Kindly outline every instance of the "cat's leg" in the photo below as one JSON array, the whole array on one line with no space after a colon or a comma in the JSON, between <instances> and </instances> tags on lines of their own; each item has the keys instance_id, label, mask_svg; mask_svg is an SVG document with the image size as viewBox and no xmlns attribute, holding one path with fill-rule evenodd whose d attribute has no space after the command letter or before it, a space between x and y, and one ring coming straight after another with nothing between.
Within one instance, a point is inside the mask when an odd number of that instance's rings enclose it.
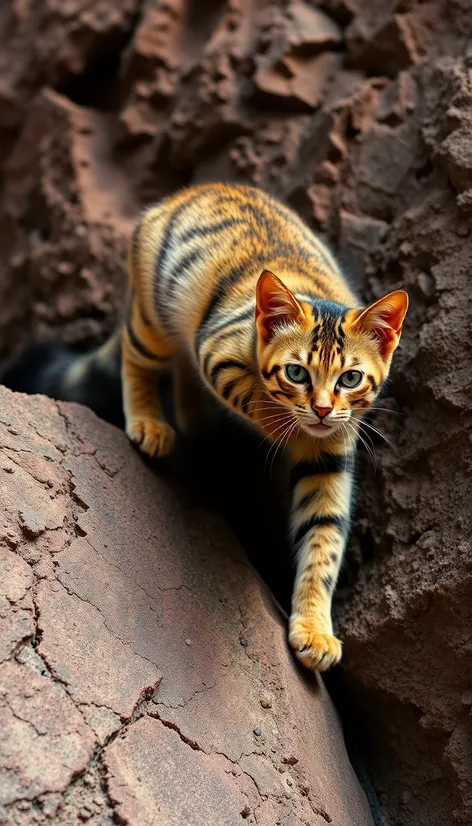
<instances>
[{"instance_id":1,"label":"cat's leg","mask_svg":"<svg viewBox=\"0 0 472 826\"><path fill-rule=\"evenodd\" d=\"M159 394L158 382L161 372L169 367L173 354L173 348L162 332L158 330L144 317L135 298L131 305L128 318L122 332L122 387L126 432L131 441L139 445L140 449L149 456L166 456L173 450L175 441L175 432L164 419Z\"/></svg>"},{"instance_id":2,"label":"cat's leg","mask_svg":"<svg viewBox=\"0 0 472 826\"><path fill-rule=\"evenodd\" d=\"M300 661L312 670L325 670L340 661L342 650L340 641L334 636L331 615L332 597L342 560L348 533L352 486L352 474L350 468L350 455L320 454L316 460L300 461L292 468L292 537L297 559L297 569L292 601L292 610L289 627L289 641Z\"/></svg>"}]
</instances>

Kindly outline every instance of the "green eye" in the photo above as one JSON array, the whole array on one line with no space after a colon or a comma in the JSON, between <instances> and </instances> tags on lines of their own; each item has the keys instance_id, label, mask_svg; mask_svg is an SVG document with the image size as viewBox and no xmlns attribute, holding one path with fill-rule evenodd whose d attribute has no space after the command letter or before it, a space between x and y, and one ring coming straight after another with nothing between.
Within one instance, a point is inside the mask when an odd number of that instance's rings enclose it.
<instances>
[{"instance_id":1,"label":"green eye","mask_svg":"<svg viewBox=\"0 0 472 826\"><path fill-rule=\"evenodd\" d=\"M357 387L361 383L363 376L362 372L357 370L348 370L342 374L339 378L337 383L341 386L347 388L351 389Z\"/></svg>"},{"instance_id":2,"label":"green eye","mask_svg":"<svg viewBox=\"0 0 472 826\"><path fill-rule=\"evenodd\" d=\"M309 374L307 370L303 366L296 364L289 364L285 366L285 373L288 379L294 383L305 383L309 381Z\"/></svg>"}]
</instances>

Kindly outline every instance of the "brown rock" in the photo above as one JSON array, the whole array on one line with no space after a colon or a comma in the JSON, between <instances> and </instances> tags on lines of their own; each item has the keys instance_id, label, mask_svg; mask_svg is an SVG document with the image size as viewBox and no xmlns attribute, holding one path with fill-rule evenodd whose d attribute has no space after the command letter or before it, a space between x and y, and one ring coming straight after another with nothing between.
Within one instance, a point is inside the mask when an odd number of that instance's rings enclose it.
<instances>
[{"instance_id":1,"label":"brown rock","mask_svg":"<svg viewBox=\"0 0 472 826\"><path fill-rule=\"evenodd\" d=\"M383 20L378 18L373 7L367 10L367 15L356 17L346 32L346 43L351 61L354 66L368 69L372 66L381 66L384 73L390 76L395 76L398 72L415 64L419 59L415 36L414 18L406 14L398 14L391 16L386 5Z\"/></svg>"},{"instance_id":2,"label":"brown rock","mask_svg":"<svg viewBox=\"0 0 472 826\"><path fill-rule=\"evenodd\" d=\"M447 172L452 184L461 195L465 195L472 187L472 141L470 132L472 117L472 112L470 117L465 117L460 127L449 134L442 144L439 151ZM464 196L461 203L464 204Z\"/></svg>"},{"instance_id":3,"label":"brown rock","mask_svg":"<svg viewBox=\"0 0 472 826\"><path fill-rule=\"evenodd\" d=\"M379 477L365 488L363 511L367 514L369 537L359 541L370 548L370 560L360 569L356 586L339 610L339 619L345 634L345 666L352 696L363 711L363 719L372 719L372 728L365 741L367 758L377 769L377 786L386 811L398 812L397 822L420 824L466 823L471 819L469 775L470 758L464 745L467 735L469 710L462 703L467 694L469 673L466 665L471 623L468 597L471 547L468 526L471 457L468 436L470 429L470 394L465 392L464 377L468 370L470 317L463 304L472 252L469 239L458 237L454 194L437 192L428 196L390 231L388 241L375 254L374 263L384 272L397 265L399 248L407 282L418 297L413 326L409 328L400 353L394 387L408 386L401 416L380 415L376 424L401 451L402 461L376 446L382 469ZM425 269L433 273L433 281L419 277ZM378 284L379 269L370 282ZM426 307L435 306L429 318ZM392 784L399 792L391 797ZM368 514L377 513L374 523Z\"/></svg>"},{"instance_id":4,"label":"brown rock","mask_svg":"<svg viewBox=\"0 0 472 826\"><path fill-rule=\"evenodd\" d=\"M268 50L262 55L256 57L257 70L254 76L254 85L263 99L275 102L283 102L284 106L301 109L312 109L318 106L330 80L341 63L341 57L328 52L320 55L320 52L341 43L341 34L339 28L321 11L309 7L303 2L291 2L285 20L274 29L277 33Z\"/></svg>"},{"instance_id":5,"label":"brown rock","mask_svg":"<svg viewBox=\"0 0 472 826\"><path fill-rule=\"evenodd\" d=\"M38 588L37 601L40 614L39 629L42 636L38 651L78 703L90 703L99 707L103 705L116 715L115 719L130 717L135 706L143 693L152 692L160 682L161 675L157 667L134 654L127 640L122 641L109 629L101 614L101 610L74 593L69 593L57 582L47 582L41 582ZM89 656L91 648L96 653L97 661ZM97 670L97 662L101 662L101 668Z\"/></svg>"},{"instance_id":6,"label":"brown rock","mask_svg":"<svg viewBox=\"0 0 472 826\"><path fill-rule=\"evenodd\" d=\"M124 57L122 71L125 88L129 89L128 97L120 116L126 137L134 138L138 136L153 137L164 123L164 108L172 97L176 90L180 60L180 43L184 14L183 3L165 3L157 2L147 4L136 28L131 42Z\"/></svg>"},{"instance_id":7,"label":"brown rock","mask_svg":"<svg viewBox=\"0 0 472 826\"><path fill-rule=\"evenodd\" d=\"M373 190L380 190L391 195L395 194L413 165L414 157L410 142L402 139L401 133L397 130L393 130L388 127L377 125L364 134L362 143L360 160L361 164L360 180Z\"/></svg>"},{"instance_id":8,"label":"brown rock","mask_svg":"<svg viewBox=\"0 0 472 826\"><path fill-rule=\"evenodd\" d=\"M2 581L1 689L0 800L11 823L37 813L37 822L44 823L53 815L60 824L94 820L98 808L130 824L207 823L210 811L216 823L237 823L269 802L276 819L299 826L315 818L345 826L371 826L367 804L346 757L340 725L321 681L300 673L287 647L285 625L269 602L268 593L221 521L184 507L174 491L146 465L121 434L84 409L0 390L1 409L8 410L8 426L0 423L0 445L11 430L17 430L19 468L11 475L2 504L6 532L14 524L19 510L27 524L34 522L26 509L41 513L43 534L25 531L20 547L42 541L40 560L34 567L11 550L1 551ZM47 444L52 482L67 480L59 500L49 497L50 486L42 480L40 459ZM50 564L47 535L59 533L68 541L53 546L54 566ZM102 801L98 772L106 770L109 798ZM288 769L281 772L280 755L296 755ZM260 708L268 685L274 701ZM21 469L21 453L37 459ZM316 753L305 733L309 729L317 739ZM240 642L242 624L246 632L246 647ZM36 427L47 433L48 441L36 433ZM101 445L97 456L88 446ZM54 448L55 440L62 443L63 452Z\"/></svg>"},{"instance_id":9,"label":"brown rock","mask_svg":"<svg viewBox=\"0 0 472 826\"><path fill-rule=\"evenodd\" d=\"M23 641L31 637L34 632L34 621L33 613L34 609L31 591L33 580L32 572L30 566L17 555L2 547L0 551L0 579L3 584L0 602L0 662L4 662L17 648Z\"/></svg>"},{"instance_id":10,"label":"brown rock","mask_svg":"<svg viewBox=\"0 0 472 826\"><path fill-rule=\"evenodd\" d=\"M35 800L42 794L54 792L64 793L75 775L84 770L92 756L94 741L93 733L86 725L79 711L62 687L47 676L38 676L28 668L11 661L0 666L0 683L1 687L0 708L2 737L0 743L0 804L6 807L18 801Z\"/></svg>"},{"instance_id":11,"label":"brown rock","mask_svg":"<svg viewBox=\"0 0 472 826\"><path fill-rule=\"evenodd\" d=\"M120 819L131 826L151 826L160 821L171 826L179 826L183 823L191 823L197 826L206 826L210 816L223 826L231 826L241 821L241 814L247 804L250 812L257 806L258 794L253 781L240 772L239 777L233 777L234 767L220 755L207 755L185 743L177 732L164 727L157 719L141 719L130 729L124 739L117 740L105 750L105 761L110 777L108 783L110 797L116 805ZM182 783L183 766L186 781Z\"/></svg>"},{"instance_id":12,"label":"brown rock","mask_svg":"<svg viewBox=\"0 0 472 826\"><path fill-rule=\"evenodd\" d=\"M18 303L18 310L3 309L1 319L3 328L17 331L12 340L17 347L22 343L18 325L28 316L37 332L48 330L58 317L69 326L70 338L87 333L97 335L96 315L110 310L122 291L123 265L127 237L137 208L123 173L109 158L110 142L114 126L113 116L81 108L54 92L46 89L31 108L23 130L7 163L7 182L0 207L1 219L13 230L8 235L3 254L12 262L10 277L3 280L0 295L12 295ZM49 299L52 288L55 294L54 304ZM77 321L78 307L83 318ZM86 270L87 278L77 276ZM117 298L112 298L112 284ZM87 314L93 318L87 323Z\"/></svg>"},{"instance_id":13,"label":"brown rock","mask_svg":"<svg viewBox=\"0 0 472 826\"><path fill-rule=\"evenodd\" d=\"M288 25L286 31L287 40L293 48L309 53L336 46L342 42L342 34L340 29L333 20L323 12L310 6L301 0L291 0L287 12Z\"/></svg>"},{"instance_id":14,"label":"brown rock","mask_svg":"<svg viewBox=\"0 0 472 826\"><path fill-rule=\"evenodd\" d=\"M415 110L416 98L416 90L413 78L408 72L400 72L397 79L386 86L383 91L375 112L375 117L378 121L386 123L391 126L395 126L404 121L408 114Z\"/></svg>"},{"instance_id":15,"label":"brown rock","mask_svg":"<svg viewBox=\"0 0 472 826\"><path fill-rule=\"evenodd\" d=\"M344 210L340 210L340 230L339 253L346 272L348 272L354 283L360 288L362 284L365 268L369 255L376 252L380 243L386 234L388 226L385 222L362 216L353 215Z\"/></svg>"},{"instance_id":16,"label":"brown rock","mask_svg":"<svg viewBox=\"0 0 472 826\"><path fill-rule=\"evenodd\" d=\"M299 109L314 109L321 103L328 84L341 62L341 58L337 54L325 53L316 57L306 58L298 58L291 55L280 57L274 62L270 56L258 60L258 68L254 80L256 88L269 100L274 99L279 102L283 102L287 107L292 106Z\"/></svg>"},{"instance_id":17,"label":"brown rock","mask_svg":"<svg viewBox=\"0 0 472 826\"><path fill-rule=\"evenodd\" d=\"M46 84L61 85L85 71L90 61L97 60L103 53L116 47L129 30L138 6L137 0L125 0L116 7L104 0L100 0L92 5L85 0L65 0L59 5L52 0L46 0L31 15L28 5L18 0L13 0L5 10L0 36L0 126L18 127L25 115L28 104L39 88Z\"/></svg>"}]
</instances>

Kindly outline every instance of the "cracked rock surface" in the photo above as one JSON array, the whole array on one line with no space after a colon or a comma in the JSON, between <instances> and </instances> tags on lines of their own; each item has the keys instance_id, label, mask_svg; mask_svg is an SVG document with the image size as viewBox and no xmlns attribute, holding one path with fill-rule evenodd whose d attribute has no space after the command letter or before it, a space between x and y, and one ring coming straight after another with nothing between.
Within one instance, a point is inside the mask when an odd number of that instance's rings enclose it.
<instances>
[{"instance_id":1,"label":"cracked rock surface","mask_svg":"<svg viewBox=\"0 0 472 826\"><path fill-rule=\"evenodd\" d=\"M83 408L0 390L0 618L0 823L15 825L91 823L106 826L117 822L134 826L266 824L372 826L366 800L348 761L338 718L321 680L300 671L285 644L285 621L221 519L185 508L170 485L155 474L129 445L124 435Z\"/></svg>"}]
</instances>

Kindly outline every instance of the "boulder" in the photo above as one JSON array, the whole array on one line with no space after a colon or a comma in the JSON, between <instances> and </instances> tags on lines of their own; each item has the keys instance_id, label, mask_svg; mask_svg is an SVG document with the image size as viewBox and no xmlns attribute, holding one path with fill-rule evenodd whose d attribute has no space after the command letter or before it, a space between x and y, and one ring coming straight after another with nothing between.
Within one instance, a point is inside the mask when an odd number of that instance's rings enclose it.
<instances>
[{"instance_id":1,"label":"boulder","mask_svg":"<svg viewBox=\"0 0 472 826\"><path fill-rule=\"evenodd\" d=\"M348 759L339 720L321 679L299 669L286 644L286 620L222 520L192 507L128 443L124 435L85 408L0 390L1 591L0 676L0 822L15 824L121 823L136 826L220 824L332 824L336 826L372 826L366 799Z\"/></svg>"}]
</instances>

